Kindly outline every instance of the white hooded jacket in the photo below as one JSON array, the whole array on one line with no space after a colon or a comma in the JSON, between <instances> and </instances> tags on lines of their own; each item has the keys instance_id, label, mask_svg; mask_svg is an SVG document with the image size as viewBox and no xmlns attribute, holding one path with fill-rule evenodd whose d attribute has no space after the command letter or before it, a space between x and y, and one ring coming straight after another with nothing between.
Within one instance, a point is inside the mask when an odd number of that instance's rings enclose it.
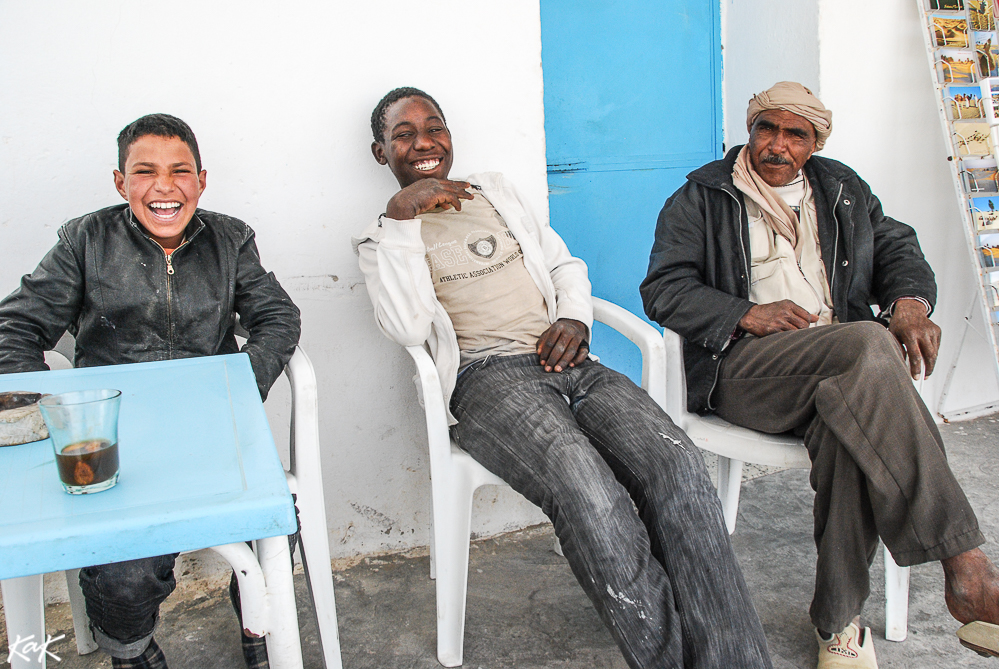
<instances>
[{"instance_id":1,"label":"white hooded jacket","mask_svg":"<svg viewBox=\"0 0 999 669\"><path fill-rule=\"evenodd\" d=\"M426 248L421 237L421 222L419 218L399 222L383 216L371 224L360 236L352 238L352 244L365 278L378 326L387 337L403 346L426 344L437 367L447 408L456 382L460 356L456 335L450 318L436 297L429 269L425 260ZM523 250L525 266L544 297L551 324L562 317L583 322L589 331L592 326L591 287L584 262L572 256L560 236L534 214L520 197L512 184L499 173L488 172L471 175L464 180L476 186L502 217ZM457 422L448 408L449 425Z\"/></svg>"}]
</instances>

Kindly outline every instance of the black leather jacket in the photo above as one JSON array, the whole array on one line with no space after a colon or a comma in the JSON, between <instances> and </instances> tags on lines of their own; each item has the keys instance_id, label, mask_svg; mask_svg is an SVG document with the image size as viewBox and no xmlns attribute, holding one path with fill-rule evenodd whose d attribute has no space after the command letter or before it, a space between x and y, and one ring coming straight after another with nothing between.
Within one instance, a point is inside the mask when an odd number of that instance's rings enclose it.
<instances>
[{"instance_id":1,"label":"black leather jacket","mask_svg":"<svg viewBox=\"0 0 999 669\"><path fill-rule=\"evenodd\" d=\"M648 274L640 289L648 317L683 336L689 411L710 411L710 396L725 349L743 316L754 304L748 300L750 285L748 219L742 196L733 185L732 170L741 146L736 146L721 160L712 162L688 175L686 184L667 200L659 216ZM883 214L879 200L852 169L836 161L812 155L803 168L815 198L821 254L829 280L834 312L841 322L876 319L869 306L876 303L884 311L899 297L923 297L933 307L937 289L932 271L924 258L912 228Z\"/></svg>"},{"instance_id":2,"label":"black leather jacket","mask_svg":"<svg viewBox=\"0 0 999 669\"><path fill-rule=\"evenodd\" d=\"M58 232L59 240L32 273L23 277L19 288L0 303L0 373L45 370L43 352L52 348L67 329L76 337L75 365L96 366L234 353L239 351L234 335L235 313L250 335L242 350L249 355L262 398L292 355L300 335L299 311L273 275L262 269L252 230L245 223L227 216L199 209L186 230L186 241L168 261L161 247L151 239L135 220L128 205L122 203L67 222Z\"/></svg>"}]
</instances>

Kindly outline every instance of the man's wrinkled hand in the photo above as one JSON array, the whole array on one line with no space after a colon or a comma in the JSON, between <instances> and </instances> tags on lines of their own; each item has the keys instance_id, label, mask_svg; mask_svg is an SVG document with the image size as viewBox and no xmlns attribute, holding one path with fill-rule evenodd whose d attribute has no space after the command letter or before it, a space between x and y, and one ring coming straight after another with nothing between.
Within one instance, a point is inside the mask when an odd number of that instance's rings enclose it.
<instances>
[{"instance_id":1,"label":"man's wrinkled hand","mask_svg":"<svg viewBox=\"0 0 999 669\"><path fill-rule=\"evenodd\" d=\"M441 179L427 178L413 183L398 192L390 199L386 209L385 215L396 220L408 220L438 207L445 209L453 208L457 211L461 211L461 200L473 200L473 195L466 190L471 186L469 182Z\"/></svg>"},{"instance_id":2,"label":"man's wrinkled hand","mask_svg":"<svg viewBox=\"0 0 999 669\"><path fill-rule=\"evenodd\" d=\"M925 304L916 299L900 299L895 304L888 330L893 334L902 347L903 352L909 363L911 378L918 380L922 366L925 366L925 376L929 376L933 370L938 353L941 335L941 329L927 317Z\"/></svg>"},{"instance_id":3,"label":"man's wrinkled hand","mask_svg":"<svg viewBox=\"0 0 999 669\"><path fill-rule=\"evenodd\" d=\"M740 320L738 324L743 330L758 337L762 337L774 333L808 328L812 324L818 321L818 316L810 313L792 301L787 299L776 302L754 305Z\"/></svg>"},{"instance_id":4,"label":"man's wrinkled hand","mask_svg":"<svg viewBox=\"0 0 999 669\"><path fill-rule=\"evenodd\" d=\"M570 319L559 319L546 330L539 338L537 347L540 363L544 367L546 372L560 372L582 362L587 356L589 352L589 346L586 340L587 328L582 322Z\"/></svg>"}]
</instances>

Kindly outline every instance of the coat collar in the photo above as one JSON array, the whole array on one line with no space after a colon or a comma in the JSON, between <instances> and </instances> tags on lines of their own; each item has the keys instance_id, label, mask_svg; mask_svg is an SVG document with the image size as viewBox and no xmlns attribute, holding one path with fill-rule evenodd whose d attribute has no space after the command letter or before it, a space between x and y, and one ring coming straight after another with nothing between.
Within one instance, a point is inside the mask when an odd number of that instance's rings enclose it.
<instances>
[{"instance_id":1,"label":"coat collar","mask_svg":"<svg viewBox=\"0 0 999 669\"><path fill-rule=\"evenodd\" d=\"M814 189L833 193L828 197L833 198L839 190L839 184L855 174L852 169L837 161L814 155L805 163L803 168L806 176ZM686 179L707 187L725 190L734 194L736 192L732 175L737 155L744 145L738 145L729 150L724 158L707 164L688 174Z\"/></svg>"},{"instance_id":2,"label":"coat collar","mask_svg":"<svg viewBox=\"0 0 999 669\"><path fill-rule=\"evenodd\" d=\"M188 242L191 240L206 227L199 215L203 211L199 208L195 212L185 229L185 238ZM152 241L152 239L145 230L138 222L127 203L123 205L122 214L127 225L143 236Z\"/></svg>"}]
</instances>

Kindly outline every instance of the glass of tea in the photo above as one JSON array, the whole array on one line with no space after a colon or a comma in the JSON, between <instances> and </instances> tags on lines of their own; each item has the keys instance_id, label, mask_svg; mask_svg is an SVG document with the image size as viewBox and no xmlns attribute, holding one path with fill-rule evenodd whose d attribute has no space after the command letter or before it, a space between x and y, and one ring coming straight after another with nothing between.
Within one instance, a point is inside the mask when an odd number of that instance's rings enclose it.
<instances>
[{"instance_id":1,"label":"glass of tea","mask_svg":"<svg viewBox=\"0 0 999 669\"><path fill-rule=\"evenodd\" d=\"M53 444L58 471L64 488L69 494L85 494L99 492L110 488L117 483L119 472L118 439L117 434L120 390L100 389L71 392L43 397L39 405Z\"/></svg>"}]
</instances>

